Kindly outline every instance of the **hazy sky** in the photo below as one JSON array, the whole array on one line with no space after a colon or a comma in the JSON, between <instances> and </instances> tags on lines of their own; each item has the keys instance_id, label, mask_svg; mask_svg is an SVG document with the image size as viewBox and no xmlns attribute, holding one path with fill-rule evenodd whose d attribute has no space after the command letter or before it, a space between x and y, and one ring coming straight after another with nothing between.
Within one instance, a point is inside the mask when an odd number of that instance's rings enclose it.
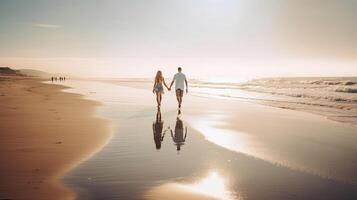
<instances>
[{"instance_id":1,"label":"hazy sky","mask_svg":"<svg viewBox=\"0 0 357 200\"><path fill-rule=\"evenodd\" d=\"M184 71L193 78L223 78L236 79L269 76L357 76L357 0L175 0L25 0L0 0L0 66L7 66L19 68L31 68L54 72L62 72L84 76L119 77L134 77L153 76L156 70L161 69L169 76L175 72L177 66L183 66Z\"/></svg>"}]
</instances>

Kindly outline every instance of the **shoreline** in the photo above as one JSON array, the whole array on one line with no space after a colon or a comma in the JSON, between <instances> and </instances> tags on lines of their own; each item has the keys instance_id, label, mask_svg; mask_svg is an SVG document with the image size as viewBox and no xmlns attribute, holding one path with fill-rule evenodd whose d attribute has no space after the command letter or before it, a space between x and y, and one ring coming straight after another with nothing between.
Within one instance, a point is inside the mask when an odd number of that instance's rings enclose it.
<instances>
[{"instance_id":1,"label":"shoreline","mask_svg":"<svg viewBox=\"0 0 357 200\"><path fill-rule=\"evenodd\" d=\"M74 199L76 195L75 191L62 183L61 179L63 175L98 151L109 141L111 133L109 121L96 116L96 109L100 104L95 101L84 99L82 95L62 91L68 87L43 83L43 79L18 77L0 77L0 97L1 101L0 108L1 115L0 120L0 139L0 171L2 178L0 182L0 198L11 199Z\"/></svg>"},{"instance_id":2,"label":"shoreline","mask_svg":"<svg viewBox=\"0 0 357 200\"><path fill-rule=\"evenodd\" d=\"M323 105L305 102L299 102L297 98L296 101L289 101L269 99L256 99L252 98L236 97L216 96L192 92L190 92L191 95L199 97L208 98L224 99L241 102L248 102L254 104L272 107L274 108L285 109L294 111L298 111L323 117L327 119L332 121L350 125L357 128L357 116L353 113L353 109L350 109L351 111L350 115L346 115L345 113L341 113L346 110L340 108L340 109L335 108L331 105ZM100 80L97 82L110 83L130 87L138 89L148 89L151 87L148 82L143 83L136 81L106 81ZM237 89L246 92L255 92L251 91L242 89ZM264 92L259 94L264 95ZM191 86L192 88L197 86Z\"/></svg>"},{"instance_id":3,"label":"shoreline","mask_svg":"<svg viewBox=\"0 0 357 200\"><path fill-rule=\"evenodd\" d=\"M288 136L284 131L292 132L294 129L288 120L283 118L287 115L296 121L307 126L314 127L313 123L319 123L324 124L327 120L331 130L336 128L341 135L343 135L342 127L346 126L349 130L357 127L354 123L333 119L329 116L324 114L301 109L285 108L258 102L244 101L239 101L228 98L221 98L201 96L192 93L185 97L185 103L190 102L182 108L187 109L188 123L191 127L204 135L206 139L217 145L235 152L241 152L259 159L272 163L278 163L282 166L312 174L326 178L350 183L355 181L348 174L344 174L344 168L338 168L332 169L338 172L339 176L330 174L328 167L322 166L313 160L318 160L318 157L312 159L310 165L305 165L304 160L300 158L296 160L285 158L283 163L278 162L286 154L291 154L291 158L298 157L293 150L285 150L282 154L279 148L287 148L274 137L279 134L281 138ZM316 133L312 136L304 132L302 133L295 133L289 136L289 140L295 140L299 137L296 143L300 143L295 148L297 149L307 143L312 146L319 146L311 142L311 143L302 138L313 138L313 140L318 141L319 137L325 139L324 143L333 145L333 143L339 141L337 137L334 142L323 137L335 137L331 135ZM139 90L145 89L144 85L140 85L136 83L116 83L116 85L134 88ZM215 136L215 132L219 132L221 136L228 138L237 143L231 144L222 142ZM261 138L264 131L269 130L270 127L273 130L272 141L264 141L269 138ZM322 153L331 150L331 155L339 150L332 147L328 147L319 153ZM280 125L281 129L275 130L274 125L276 121L287 121ZM171 93L171 100L164 99L171 102L167 106L173 108L171 104L176 104L176 100L172 98L175 95ZM330 162L327 166L333 166L333 160L326 159L325 162ZM263 128L255 125L259 118L259 124L264 125ZM247 141L246 145L240 142ZM202 118L198 121L194 118ZM240 135L235 139L234 135ZM253 135L258 137L253 139ZM262 109L266 111L261 113ZM275 148L266 148L270 146ZM307 119L309 123L305 123ZM352 144L349 148L353 148ZM271 121L271 123L266 122Z\"/></svg>"}]
</instances>

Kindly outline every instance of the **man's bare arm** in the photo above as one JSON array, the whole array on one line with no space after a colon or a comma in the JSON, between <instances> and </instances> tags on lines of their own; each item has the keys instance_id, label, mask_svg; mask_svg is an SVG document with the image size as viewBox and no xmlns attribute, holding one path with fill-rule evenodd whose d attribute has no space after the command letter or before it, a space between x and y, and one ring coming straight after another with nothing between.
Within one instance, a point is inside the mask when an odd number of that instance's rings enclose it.
<instances>
[{"instance_id":1,"label":"man's bare arm","mask_svg":"<svg viewBox=\"0 0 357 200\"><path fill-rule=\"evenodd\" d=\"M167 85L164 79L163 81L164 85L169 91L170 89Z\"/></svg>"},{"instance_id":2,"label":"man's bare arm","mask_svg":"<svg viewBox=\"0 0 357 200\"><path fill-rule=\"evenodd\" d=\"M174 80L172 80L172 81L169 88L171 89L172 86L174 82Z\"/></svg>"},{"instance_id":3,"label":"man's bare arm","mask_svg":"<svg viewBox=\"0 0 357 200\"><path fill-rule=\"evenodd\" d=\"M186 89L186 93L188 93L188 84L187 79L185 79Z\"/></svg>"},{"instance_id":4,"label":"man's bare arm","mask_svg":"<svg viewBox=\"0 0 357 200\"><path fill-rule=\"evenodd\" d=\"M173 132L170 128L171 137L174 138Z\"/></svg>"}]
</instances>

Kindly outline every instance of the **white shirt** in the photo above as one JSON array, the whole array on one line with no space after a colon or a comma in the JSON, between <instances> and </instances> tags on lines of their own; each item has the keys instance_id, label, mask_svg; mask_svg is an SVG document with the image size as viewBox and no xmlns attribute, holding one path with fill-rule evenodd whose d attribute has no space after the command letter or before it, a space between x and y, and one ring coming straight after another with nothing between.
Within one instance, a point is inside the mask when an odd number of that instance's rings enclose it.
<instances>
[{"instance_id":1,"label":"white shirt","mask_svg":"<svg viewBox=\"0 0 357 200\"><path fill-rule=\"evenodd\" d=\"M173 79L175 82L175 90L179 89L184 90L185 86L185 82L186 78L185 74L184 74L180 72L179 72L175 74Z\"/></svg>"}]
</instances>

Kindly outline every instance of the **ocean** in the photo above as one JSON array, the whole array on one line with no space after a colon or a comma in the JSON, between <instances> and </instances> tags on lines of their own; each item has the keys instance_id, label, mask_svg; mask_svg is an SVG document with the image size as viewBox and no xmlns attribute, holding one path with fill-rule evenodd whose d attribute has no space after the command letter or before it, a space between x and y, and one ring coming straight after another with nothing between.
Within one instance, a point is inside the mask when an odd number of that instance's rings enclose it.
<instances>
[{"instance_id":1,"label":"ocean","mask_svg":"<svg viewBox=\"0 0 357 200\"><path fill-rule=\"evenodd\" d=\"M270 78L258 79L240 83L215 83L199 81L195 81L190 84L194 95L233 99L241 101L249 101L282 108L306 111L322 115L334 120L353 124L357 126L357 77L320 77L316 78L310 77L302 77L298 78Z\"/></svg>"}]
</instances>

